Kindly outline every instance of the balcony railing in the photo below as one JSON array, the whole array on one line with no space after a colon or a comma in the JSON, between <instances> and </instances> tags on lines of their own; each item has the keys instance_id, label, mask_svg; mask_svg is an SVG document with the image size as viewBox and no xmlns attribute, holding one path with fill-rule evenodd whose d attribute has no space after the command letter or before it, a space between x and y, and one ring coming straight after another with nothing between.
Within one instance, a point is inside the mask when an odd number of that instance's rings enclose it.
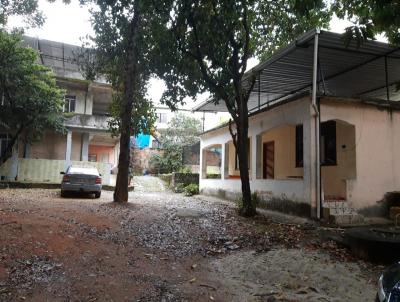
<instances>
[{"instance_id":1,"label":"balcony railing","mask_svg":"<svg viewBox=\"0 0 400 302\"><path fill-rule=\"evenodd\" d=\"M66 119L65 125L68 127L74 128L91 129L104 130L108 130L108 122L110 119L110 117L98 115L75 114L75 115L71 117Z\"/></svg>"}]
</instances>

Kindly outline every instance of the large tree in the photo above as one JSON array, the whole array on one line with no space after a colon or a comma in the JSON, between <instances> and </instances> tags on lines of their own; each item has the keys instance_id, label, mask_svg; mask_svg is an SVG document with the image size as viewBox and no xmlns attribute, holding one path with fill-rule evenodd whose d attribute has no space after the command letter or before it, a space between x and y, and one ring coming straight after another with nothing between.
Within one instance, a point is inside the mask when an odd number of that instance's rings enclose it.
<instances>
[{"instance_id":1,"label":"large tree","mask_svg":"<svg viewBox=\"0 0 400 302\"><path fill-rule=\"evenodd\" d=\"M201 123L199 119L182 113L177 113L168 123L168 127L164 129L159 129L156 136L157 140L160 141L163 152L160 154L156 153L151 157L150 164L160 173L166 173L177 172L184 167L184 150L200 141L199 135L201 132Z\"/></svg>"},{"instance_id":2,"label":"large tree","mask_svg":"<svg viewBox=\"0 0 400 302\"><path fill-rule=\"evenodd\" d=\"M400 4L398 0L335 0L332 7L339 18L351 20L354 24L346 29L348 39L349 38L355 38L359 41L367 39L374 39L377 34L383 33L387 38L389 42L400 46Z\"/></svg>"},{"instance_id":3,"label":"large tree","mask_svg":"<svg viewBox=\"0 0 400 302\"><path fill-rule=\"evenodd\" d=\"M105 75L108 81L112 84L114 95L112 110L113 116L110 127L113 132L120 135L120 152L118 166L118 172L114 196L114 202L126 202L128 198L128 188L130 153L130 136L142 133L148 133L154 121L154 113L151 102L146 99L147 84L151 73L151 64L152 47L151 28L157 16L152 14L151 7L147 1L143 0L122 1L114 0L86 0L96 5L96 8L92 10L92 23L95 34L90 41L94 43L95 61L95 67L88 67L91 65L86 63L86 75L91 78L96 74Z\"/></svg>"},{"instance_id":4,"label":"large tree","mask_svg":"<svg viewBox=\"0 0 400 302\"><path fill-rule=\"evenodd\" d=\"M27 143L39 138L45 130L52 129L60 132L64 131L62 111L64 92L57 87L55 77L52 71L48 68L37 63L38 57L38 53L33 49L24 47L21 40L21 36L17 34L9 34L1 30L0 32L0 131L8 134L9 142L6 149L0 156L0 165L10 156L12 148L18 141L21 137Z\"/></svg>"},{"instance_id":5,"label":"large tree","mask_svg":"<svg viewBox=\"0 0 400 302\"><path fill-rule=\"evenodd\" d=\"M39 26L43 24L44 20L43 14L38 8L38 0L21 0L17 1L9 0L0 0L0 28L4 27L7 23L9 17L20 16L24 17L25 24L28 26Z\"/></svg>"},{"instance_id":6,"label":"large tree","mask_svg":"<svg viewBox=\"0 0 400 302\"><path fill-rule=\"evenodd\" d=\"M255 214L255 208L252 202L249 180L248 151L248 100L257 76L250 74L244 82L248 59L254 56L266 58L278 48L288 43L301 33L319 26L327 26L330 19L330 14L322 0L291 1L259 0L201 0L197 1L181 0L164 0L165 6L157 9L169 11L170 19L165 23L160 25L160 29L154 33L159 45L161 67L158 70L158 74L166 81L167 89L162 98L168 105L189 96L193 97L200 92L208 91L215 103L224 102L233 121L229 126L233 142L238 154L242 191L243 207L239 210L243 216L251 216Z\"/></svg>"}]
</instances>

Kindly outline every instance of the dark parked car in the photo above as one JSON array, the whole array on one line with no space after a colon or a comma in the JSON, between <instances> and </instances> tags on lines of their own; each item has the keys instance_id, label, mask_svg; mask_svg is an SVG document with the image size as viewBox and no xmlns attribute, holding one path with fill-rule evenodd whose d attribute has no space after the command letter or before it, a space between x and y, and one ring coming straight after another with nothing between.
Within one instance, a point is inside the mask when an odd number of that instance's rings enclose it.
<instances>
[{"instance_id":1,"label":"dark parked car","mask_svg":"<svg viewBox=\"0 0 400 302\"><path fill-rule=\"evenodd\" d=\"M95 195L95 198L99 198L101 196L102 182L101 176L96 168L90 168L76 167L70 166L65 172L61 172L61 174L64 174L61 185L61 196L65 197L68 192L74 192L91 193Z\"/></svg>"},{"instance_id":2,"label":"dark parked car","mask_svg":"<svg viewBox=\"0 0 400 302\"><path fill-rule=\"evenodd\" d=\"M400 262L397 262L386 269L382 274L379 279L378 284L378 291L376 301L381 302L400 302Z\"/></svg>"}]
</instances>

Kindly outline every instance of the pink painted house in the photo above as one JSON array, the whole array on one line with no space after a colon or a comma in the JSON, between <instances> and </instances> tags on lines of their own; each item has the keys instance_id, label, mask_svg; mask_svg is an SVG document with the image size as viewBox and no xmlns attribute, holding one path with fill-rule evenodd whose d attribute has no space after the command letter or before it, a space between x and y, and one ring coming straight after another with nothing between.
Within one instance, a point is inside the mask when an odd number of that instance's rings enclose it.
<instances>
[{"instance_id":1,"label":"pink painted house","mask_svg":"<svg viewBox=\"0 0 400 302\"><path fill-rule=\"evenodd\" d=\"M249 153L251 191L256 192L268 203L284 207L284 203L307 206L313 217L321 218L324 212L341 217L346 222L359 219L360 213L370 213L378 215L386 195L400 190L400 91L396 90L395 84L400 82L400 50L387 44L375 41L364 42L359 48L355 42L346 47L340 34L325 31L313 30L300 37L290 45L246 73L244 80L245 86L252 74L257 77L249 102ZM232 198L240 194L240 182L235 150L227 124L205 132L201 135L200 188L202 192ZM226 111L224 103L217 105L207 101L195 107L196 111ZM208 150L220 150L221 164L217 166L208 162L206 155ZM211 167L219 172L220 177L209 177Z\"/></svg>"}]
</instances>

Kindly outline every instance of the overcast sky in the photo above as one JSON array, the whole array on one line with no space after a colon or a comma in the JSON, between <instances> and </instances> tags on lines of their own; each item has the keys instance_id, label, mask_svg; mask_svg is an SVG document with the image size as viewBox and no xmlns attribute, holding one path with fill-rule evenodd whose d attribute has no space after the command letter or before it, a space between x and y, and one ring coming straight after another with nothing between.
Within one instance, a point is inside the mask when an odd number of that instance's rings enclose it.
<instances>
[{"instance_id":1,"label":"overcast sky","mask_svg":"<svg viewBox=\"0 0 400 302\"><path fill-rule=\"evenodd\" d=\"M36 28L28 29L25 33L30 36L77 45L81 45L80 38L93 33L89 19L90 15L87 7L81 7L78 0L72 0L69 5L63 4L61 0L57 0L51 3L46 0L39 0L39 9L43 11L46 17L46 23L40 28ZM155 104L159 100L164 88L163 82L153 78L150 82L148 94ZM330 30L337 32L342 32L349 23L335 18L331 21ZM21 18L16 17L9 20L9 27L21 26L23 23ZM248 68L255 66L258 62L256 59L250 59ZM193 107L193 103L190 102L184 107L189 108ZM203 101L206 96L203 96L195 102L197 103Z\"/></svg>"}]
</instances>

